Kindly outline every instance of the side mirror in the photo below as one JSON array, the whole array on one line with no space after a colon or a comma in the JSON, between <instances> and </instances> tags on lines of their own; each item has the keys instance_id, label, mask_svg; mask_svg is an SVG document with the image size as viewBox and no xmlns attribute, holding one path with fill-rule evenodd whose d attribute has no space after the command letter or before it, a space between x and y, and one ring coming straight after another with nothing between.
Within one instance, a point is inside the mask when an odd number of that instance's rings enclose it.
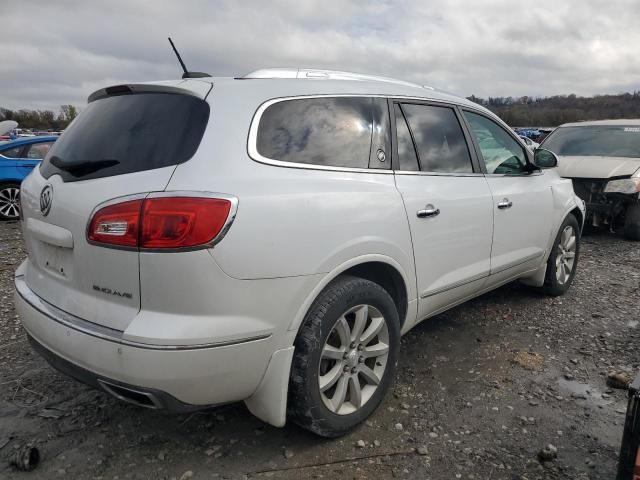
<instances>
[{"instance_id":1,"label":"side mirror","mask_svg":"<svg viewBox=\"0 0 640 480\"><path fill-rule=\"evenodd\" d=\"M534 152L534 165L542 169L553 168L558 165L558 160L556 155L552 152L548 150L541 148L537 148Z\"/></svg>"}]
</instances>

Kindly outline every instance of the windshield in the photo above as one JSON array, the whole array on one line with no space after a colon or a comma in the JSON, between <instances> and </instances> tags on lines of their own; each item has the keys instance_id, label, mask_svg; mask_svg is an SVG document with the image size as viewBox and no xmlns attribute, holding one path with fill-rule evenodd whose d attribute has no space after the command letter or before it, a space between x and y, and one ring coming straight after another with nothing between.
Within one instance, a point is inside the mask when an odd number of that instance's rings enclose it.
<instances>
[{"instance_id":1,"label":"windshield","mask_svg":"<svg viewBox=\"0 0 640 480\"><path fill-rule=\"evenodd\" d=\"M640 158L640 126L577 126L573 127L562 127L557 129L543 142L542 147L562 156L596 156L619 157Z\"/></svg>"},{"instance_id":2,"label":"windshield","mask_svg":"<svg viewBox=\"0 0 640 480\"><path fill-rule=\"evenodd\" d=\"M46 178L58 173L65 181L84 180L160 168L185 162L195 154L201 140L208 121L209 107L205 101L190 95L167 93L139 93L107 97L91 102L66 130L49 151L40 168L42 175Z\"/></svg>"}]
</instances>

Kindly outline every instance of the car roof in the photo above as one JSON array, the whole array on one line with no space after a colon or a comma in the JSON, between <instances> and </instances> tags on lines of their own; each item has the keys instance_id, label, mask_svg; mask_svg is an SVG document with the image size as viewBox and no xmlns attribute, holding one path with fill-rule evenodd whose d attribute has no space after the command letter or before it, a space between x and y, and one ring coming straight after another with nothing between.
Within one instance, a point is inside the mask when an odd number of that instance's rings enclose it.
<instances>
[{"instance_id":1,"label":"car roof","mask_svg":"<svg viewBox=\"0 0 640 480\"><path fill-rule=\"evenodd\" d=\"M241 88L262 90L266 97L276 98L282 96L317 95L329 95L333 94L342 95L374 95L420 98L420 99L440 101L473 107L484 110L481 106L462 97L429 86L388 77L321 69L270 68L255 71L241 77L232 78L218 77L211 78L215 90L216 86L229 86L233 83L242 84ZM292 93L286 93L287 88Z\"/></svg>"},{"instance_id":2,"label":"car roof","mask_svg":"<svg viewBox=\"0 0 640 480\"><path fill-rule=\"evenodd\" d=\"M333 70L301 68L269 68L254 71L241 77L203 77L195 79L169 80L126 85L134 91L143 90L145 86L173 87L190 90L202 98L208 97L210 87L214 96L224 90L224 94L237 93L243 96L242 92L250 91L252 98L260 98L264 101L275 98L310 95L361 95L407 97L451 103L471 107L492 114L489 110L469 100L429 86L388 77ZM89 97L89 101L109 93L109 87L93 92ZM203 84L209 86L205 90Z\"/></svg>"},{"instance_id":3,"label":"car roof","mask_svg":"<svg viewBox=\"0 0 640 480\"><path fill-rule=\"evenodd\" d=\"M34 137L26 137L20 138L0 144L0 149L4 150L24 145L35 143L39 143L49 141L53 141L57 140L60 136L36 136Z\"/></svg>"},{"instance_id":4,"label":"car roof","mask_svg":"<svg viewBox=\"0 0 640 480\"><path fill-rule=\"evenodd\" d=\"M612 120L584 121L580 122L566 123L559 127L594 126L640 126L640 119L614 119Z\"/></svg>"}]
</instances>

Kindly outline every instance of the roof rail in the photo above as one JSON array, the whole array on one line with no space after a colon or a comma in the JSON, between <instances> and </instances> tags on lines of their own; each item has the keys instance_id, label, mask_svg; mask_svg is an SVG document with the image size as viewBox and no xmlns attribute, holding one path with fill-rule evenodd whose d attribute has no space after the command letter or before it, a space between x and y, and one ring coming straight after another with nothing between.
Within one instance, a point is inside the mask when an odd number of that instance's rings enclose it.
<instances>
[{"instance_id":1,"label":"roof rail","mask_svg":"<svg viewBox=\"0 0 640 480\"><path fill-rule=\"evenodd\" d=\"M286 68L268 68L253 71L239 78L246 79L324 79L341 80L364 81L390 83L400 85L417 88L425 88L434 91L433 87L418 84L389 77L363 74L350 72L320 69Z\"/></svg>"}]
</instances>

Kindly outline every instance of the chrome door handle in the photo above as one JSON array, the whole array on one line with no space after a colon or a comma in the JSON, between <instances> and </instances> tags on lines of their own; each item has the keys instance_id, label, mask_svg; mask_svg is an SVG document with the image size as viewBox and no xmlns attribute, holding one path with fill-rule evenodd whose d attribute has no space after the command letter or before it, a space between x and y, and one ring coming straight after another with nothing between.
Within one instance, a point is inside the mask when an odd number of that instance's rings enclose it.
<instances>
[{"instance_id":1,"label":"chrome door handle","mask_svg":"<svg viewBox=\"0 0 640 480\"><path fill-rule=\"evenodd\" d=\"M514 203L507 198L504 198L503 200L497 203L497 207L500 209L508 209L512 207L513 204Z\"/></svg>"},{"instance_id":2,"label":"chrome door handle","mask_svg":"<svg viewBox=\"0 0 640 480\"><path fill-rule=\"evenodd\" d=\"M440 214L440 209L436 208L431 204L427 204L424 210L418 210L416 213L417 217L421 218L432 217L436 216Z\"/></svg>"}]
</instances>

